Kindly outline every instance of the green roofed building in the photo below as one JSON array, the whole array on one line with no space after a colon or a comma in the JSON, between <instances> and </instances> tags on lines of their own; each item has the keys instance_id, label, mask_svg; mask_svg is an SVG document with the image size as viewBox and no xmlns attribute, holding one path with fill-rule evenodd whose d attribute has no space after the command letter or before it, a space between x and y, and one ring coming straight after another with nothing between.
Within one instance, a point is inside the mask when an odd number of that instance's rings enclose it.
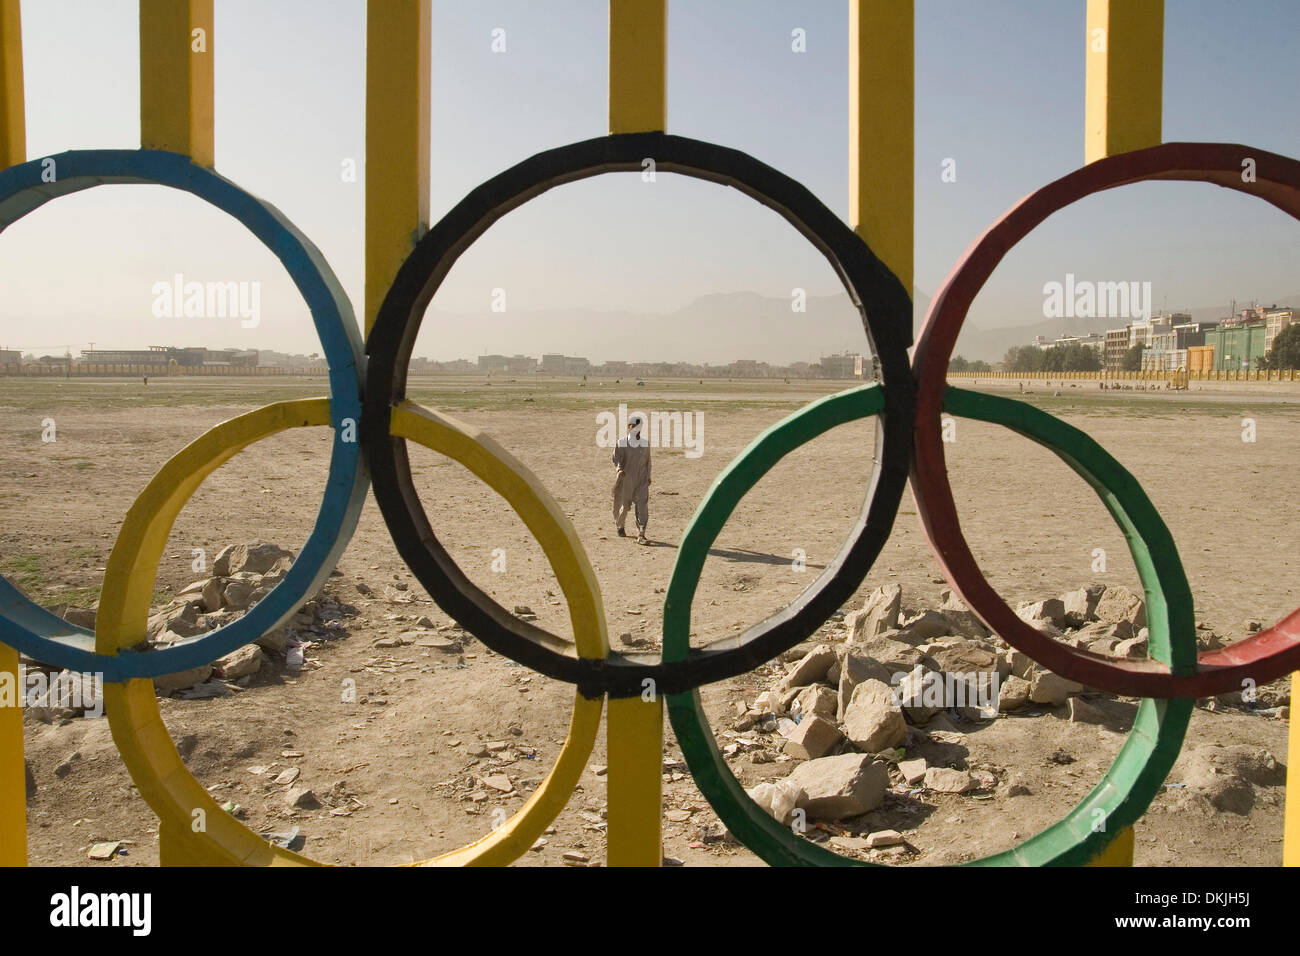
<instances>
[{"instance_id":1,"label":"green roofed building","mask_svg":"<svg viewBox=\"0 0 1300 956\"><path fill-rule=\"evenodd\" d=\"M1223 325L1205 332L1204 344L1214 348L1213 358L1214 370L1251 370L1259 368L1259 361L1265 353L1265 324L1261 322L1236 325Z\"/></svg>"}]
</instances>

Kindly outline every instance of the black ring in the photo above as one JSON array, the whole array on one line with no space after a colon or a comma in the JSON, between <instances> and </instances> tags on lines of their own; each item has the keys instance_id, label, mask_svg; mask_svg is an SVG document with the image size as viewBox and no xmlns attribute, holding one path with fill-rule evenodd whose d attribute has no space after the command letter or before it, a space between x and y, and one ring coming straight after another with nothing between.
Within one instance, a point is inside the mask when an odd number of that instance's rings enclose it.
<instances>
[{"instance_id":1,"label":"black ring","mask_svg":"<svg viewBox=\"0 0 1300 956\"><path fill-rule=\"evenodd\" d=\"M856 591L887 540L908 478L915 392L907 351L912 342L912 301L901 282L841 219L802 185L738 150L657 132L614 135L580 142L537 154L478 186L417 242L388 291L367 341L368 365L361 432L375 496L397 549L418 580L442 610L493 650L547 676L576 685L587 696L636 697L652 679L656 693L678 693L746 672L809 637ZM653 159L656 170L675 172L735 188L779 213L820 250L834 268L858 310L880 366L886 409L877 422L878 448L866 504L854 536L795 602L765 621L692 653L687 662L650 664L614 653L605 661L577 659L569 641L517 618L472 583L437 540L415 489L404 439L389 435L391 406L404 399L410 356L429 302L459 256L501 216L555 186L613 171L641 172L645 159Z\"/></svg>"}]
</instances>

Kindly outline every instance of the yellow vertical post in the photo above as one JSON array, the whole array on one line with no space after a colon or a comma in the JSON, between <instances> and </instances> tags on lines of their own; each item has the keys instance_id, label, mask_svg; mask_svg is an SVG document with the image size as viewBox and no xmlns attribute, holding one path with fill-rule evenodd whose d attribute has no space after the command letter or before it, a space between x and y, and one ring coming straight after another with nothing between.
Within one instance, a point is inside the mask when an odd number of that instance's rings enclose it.
<instances>
[{"instance_id":1,"label":"yellow vertical post","mask_svg":"<svg viewBox=\"0 0 1300 956\"><path fill-rule=\"evenodd\" d=\"M365 332L372 328L386 292L402 264L428 229L430 185L431 0L369 0L367 7L366 76L365 271L364 312Z\"/></svg>"},{"instance_id":2,"label":"yellow vertical post","mask_svg":"<svg viewBox=\"0 0 1300 956\"><path fill-rule=\"evenodd\" d=\"M648 696L609 701L607 724L608 770L608 820L607 863L611 866L659 866L662 861L662 787L663 701L656 688L649 688ZM666 0L609 0L609 128L611 133L663 131L666 127Z\"/></svg>"},{"instance_id":3,"label":"yellow vertical post","mask_svg":"<svg viewBox=\"0 0 1300 956\"><path fill-rule=\"evenodd\" d=\"M0 866L25 866L27 861L26 834L26 806L22 712L23 687L19 679L19 654L16 650L0 643ZM26 158L23 72L19 0L0 0L0 169L24 162Z\"/></svg>"},{"instance_id":4,"label":"yellow vertical post","mask_svg":"<svg viewBox=\"0 0 1300 956\"><path fill-rule=\"evenodd\" d=\"M139 0L141 120L141 147L187 154L204 167L215 166L214 140L213 0Z\"/></svg>"},{"instance_id":5,"label":"yellow vertical post","mask_svg":"<svg viewBox=\"0 0 1300 956\"><path fill-rule=\"evenodd\" d=\"M20 9L19 0L0 0L0 170L26 161L24 96Z\"/></svg>"},{"instance_id":6,"label":"yellow vertical post","mask_svg":"<svg viewBox=\"0 0 1300 956\"><path fill-rule=\"evenodd\" d=\"M1164 0L1088 0L1086 18L1086 55L1085 162L1090 163L1110 155L1156 145L1162 141L1162 97Z\"/></svg>"},{"instance_id":7,"label":"yellow vertical post","mask_svg":"<svg viewBox=\"0 0 1300 956\"><path fill-rule=\"evenodd\" d=\"M23 686L19 678L19 656L16 650L0 643L0 866L25 866L27 862L26 833L26 803L22 713Z\"/></svg>"},{"instance_id":8,"label":"yellow vertical post","mask_svg":"<svg viewBox=\"0 0 1300 956\"><path fill-rule=\"evenodd\" d=\"M197 164L210 168L215 167L213 37L213 0L139 0L141 147L163 150L189 155ZM170 835L160 831L160 857L165 863L174 855Z\"/></svg>"},{"instance_id":9,"label":"yellow vertical post","mask_svg":"<svg viewBox=\"0 0 1300 956\"><path fill-rule=\"evenodd\" d=\"M1159 144L1162 140L1163 0L1088 0L1086 13L1085 130L1085 162L1092 162L1110 155ZM1103 866L1132 866L1135 836L1133 828L1127 828L1092 865Z\"/></svg>"},{"instance_id":10,"label":"yellow vertical post","mask_svg":"<svg viewBox=\"0 0 1300 956\"><path fill-rule=\"evenodd\" d=\"M1101 853L1086 864L1089 867L1133 867L1135 840L1135 832L1133 826L1122 828L1115 838Z\"/></svg>"},{"instance_id":11,"label":"yellow vertical post","mask_svg":"<svg viewBox=\"0 0 1300 956\"><path fill-rule=\"evenodd\" d=\"M609 129L611 134L666 130L666 0L609 0Z\"/></svg>"},{"instance_id":12,"label":"yellow vertical post","mask_svg":"<svg viewBox=\"0 0 1300 956\"><path fill-rule=\"evenodd\" d=\"M1300 731L1297 727L1296 719L1292 716L1289 727L1288 754L1284 820L1283 866L1300 866ZM1300 675L1293 674L1291 687L1292 701L1296 700L1297 691L1300 691Z\"/></svg>"},{"instance_id":13,"label":"yellow vertical post","mask_svg":"<svg viewBox=\"0 0 1300 956\"><path fill-rule=\"evenodd\" d=\"M912 0L849 0L849 192L850 224L903 284L909 295L913 292L914 182L914 5Z\"/></svg>"},{"instance_id":14,"label":"yellow vertical post","mask_svg":"<svg viewBox=\"0 0 1300 956\"><path fill-rule=\"evenodd\" d=\"M609 866L658 867L662 862L662 792L663 712L662 698L656 694L650 702L639 697L609 700L607 724L608 767L607 862Z\"/></svg>"}]
</instances>

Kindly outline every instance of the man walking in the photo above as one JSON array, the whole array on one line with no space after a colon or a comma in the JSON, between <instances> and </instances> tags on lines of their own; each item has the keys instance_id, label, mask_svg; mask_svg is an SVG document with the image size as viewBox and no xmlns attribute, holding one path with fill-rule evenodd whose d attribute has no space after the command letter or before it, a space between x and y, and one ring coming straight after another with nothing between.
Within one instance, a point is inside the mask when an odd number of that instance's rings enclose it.
<instances>
[{"instance_id":1,"label":"man walking","mask_svg":"<svg viewBox=\"0 0 1300 956\"><path fill-rule=\"evenodd\" d=\"M648 521L648 500L651 470L651 460L649 443L644 433L644 422L641 416L635 415L628 420L628 435L619 440L614 450L612 460L617 469L613 492L613 513L618 535L626 537L625 524L626 516L634 505L639 544L648 544L645 532Z\"/></svg>"}]
</instances>

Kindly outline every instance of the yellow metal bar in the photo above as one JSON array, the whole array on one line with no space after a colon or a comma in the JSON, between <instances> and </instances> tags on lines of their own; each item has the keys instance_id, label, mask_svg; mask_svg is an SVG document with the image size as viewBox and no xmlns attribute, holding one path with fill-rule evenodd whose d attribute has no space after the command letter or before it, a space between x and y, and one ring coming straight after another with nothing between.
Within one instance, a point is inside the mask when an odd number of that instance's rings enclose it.
<instances>
[{"instance_id":1,"label":"yellow metal bar","mask_svg":"<svg viewBox=\"0 0 1300 956\"><path fill-rule=\"evenodd\" d=\"M145 148L166 150L190 155L197 164L210 168L215 165L214 142L213 0L140 0L139 11L141 114L141 145Z\"/></svg>"},{"instance_id":2,"label":"yellow metal bar","mask_svg":"<svg viewBox=\"0 0 1300 956\"><path fill-rule=\"evenodd\" d=\"M0 643L0 867L25 866L27 862L26 833L26 802L22 715L23 687L19 677L19 656L16 650Z\"/></svg>"},{"instance_id":3,"label":"yellow metal bar","mask_svg":"<svg viewBox=\"0 0 1300 956\"><path fill-rule=\"evenodd\" d=\"M1156 145L1162 141L1162 97L1164 0L1088 0L1086 48L1085 163L1116 154Z\"/></svg>"},{"instance_id":4,"label":"yellow metal bar","mask_svg":"<svg viewBox=\"0 0 1300 956\"><path fill-rule=\"evenodd\" d=\"M403 263L428 228L430 183L430 62L432 42L430 0L369 0L367 11L365 229L365 268L364 317L366 333L372 328L385 294Z\"/></svg>"},{"instance_id":5,"label":"yellow metal bar","mask_svg":"<svg viewBox=\"0 0 1300 956\"><path fill-rule=\"evenodd\" d=\"M912 0L849 0L849 131L850 135L849 182L850 224L911 294L913 289L914 113L914 7Z\"/></svg>"},{"instance_id":6,"label":"yellow metal bar","mask_svg":"<svg viewBox=\"0 0 1300 956\"><path fill-rule=\"evenodd\" d=\"M1110 844L1096 857L1086 865L1090 867L1132 867L1135 842L1135 835L1134 828L1130 826L1121 830Z\"/></svg>"},{"instance_id":7,"label":"yellow metal bar","mask_svg":"<svg viewBox=\"0 0 1300 956\"><path fill-rule=\"evenodd\" d=\"M662 783L663 703L654 688L648 688L649 698L616 699L609 702L607 723L608 773L608 818L607 863L612 866L659 866L662 861ZM609 0L609 129L611 134L666 130L666 0Z\"/></svg>"},{"instance_id":8,"label":"yellow metal bar","mask_svg":"<svg viewBox=\"0 0 1300 956\"><path fill-rule=\"evenodd\" d=\"M27 861L25 772L22 715L23 686L19 678L19 655L15 649L0 644L0 866L25 866ZM0 169L24 162L26 158L23 74L19 0L0 0Z\"/></svg>"},{"instance_id":9,"label":"yellow metal bar","mask_svg":"<svg viewBox=\"0 0 1300 956\"><path fill-rule=\"evenodd\" d=\"M1295 716L1291 716L1289 727L1288 752L1284 824L1283 866L1300 866L1300 731L1297 727ZM1300 673L1292 675L1291 693L1293 702L1300 687Z\"/></svg>"},{"instance_id":10,"label":"yellow metal bar","mask_svg":"<svg viewBox=\"0 0 1300 956\"><path fill-rule=\"evenodd\" d=\"M662 698L656 695L650 701L639 697L609 700L607 726L608 774L607 861L609 866L656 867L662 864L662 793L663 707Z\"/></svg>"},{"instance_id":11,"label":"yellow metal bar","mask_svg":"<svg viewBox=\"0 0 1300 956\"><path fill-rule=\"evenodd\" d=\"M24 96L20 0L0 0L0 170L26 161Z\"/></svg>"},{"instance_id":12,"label":"yellow metal bar","mask_svg":"<svg viewBox=\"0 0 1300 956\"><path fill-rule=\"evenodd\" d=\"M609 129L611 134L666 130L666 0L609 0Z\"/></svg>"}]
</instances>

